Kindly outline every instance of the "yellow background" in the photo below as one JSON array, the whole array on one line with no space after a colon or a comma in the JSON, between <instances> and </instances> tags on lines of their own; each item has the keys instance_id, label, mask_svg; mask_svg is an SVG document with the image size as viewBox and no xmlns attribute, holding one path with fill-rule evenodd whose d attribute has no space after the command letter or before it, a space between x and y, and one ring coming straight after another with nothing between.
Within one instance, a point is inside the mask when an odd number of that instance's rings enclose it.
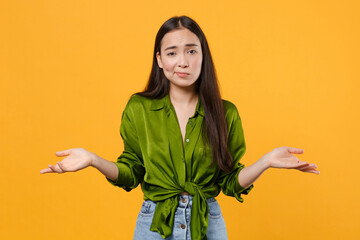
<instances>
[{"instance_id":1,"label":"yellow background","mask_svg":"<svg viewBox=\"0 0 360 240\"><path fill-rule=\"evenodd\" d=\"M360 99L359 94L359 1L287 1L159 1L113 1L39 0L25 1L3 0L0 4L0 86L1 122L0 199L0 239L132 239L136 218L142 202L142 194L139 188L129 193L110 185L96 169L90 168L74 173L40 175L39 170L62 159L55 157L55 152L75 147L82 147L114 162L124 148L119 133L122 110L131 94L143 89L149 75L156 32L164 21L175 15L188 15L197 21L205 33L210 45L222 90L222 96L236 104L242 118L248 150L242 161L247 166L275 147L287 145L306 149L300 158L318 165L321 172L319 176L292 170L271 169L262 175L243 204L221 194L218 198L226 221L230 239L360 239L359 174Z\"/></svg>"}]
</instances>

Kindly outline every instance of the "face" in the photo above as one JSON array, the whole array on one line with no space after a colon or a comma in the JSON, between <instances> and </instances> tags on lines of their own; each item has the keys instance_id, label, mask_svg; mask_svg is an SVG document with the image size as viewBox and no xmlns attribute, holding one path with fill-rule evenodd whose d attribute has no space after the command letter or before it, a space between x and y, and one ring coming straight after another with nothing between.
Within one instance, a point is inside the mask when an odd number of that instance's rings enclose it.
<instances>
[{"instance_id":1,"label":"face","mask_svg":"<svg viewBox=\"0 0 360 240\"><path fill-rule=\"evenodd\" d=\"M161 42L160 53L157 53L157 60L159 67L163 69L164 74L170 82L170 88L178 87L185 88L193 88L201 72L201 67L203 58L200 40L197 36L185 27L184 29L176 29L165 34Z\"/></svg>"}]
</instances>

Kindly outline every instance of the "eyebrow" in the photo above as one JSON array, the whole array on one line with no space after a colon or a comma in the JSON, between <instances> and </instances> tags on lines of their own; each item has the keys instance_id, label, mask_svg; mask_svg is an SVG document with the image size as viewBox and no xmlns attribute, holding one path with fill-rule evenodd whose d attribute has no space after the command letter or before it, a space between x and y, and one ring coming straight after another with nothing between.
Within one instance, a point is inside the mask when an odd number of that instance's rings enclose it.
<instances>
[{"instance_id":1,"label":"eyebrow","mask_svg":"<svg viewBox=\"0 0 360 240\"><path fill-rule=\"evenodd\" d=\"M174 49L178 47L176 46L169 46L171 47L167 47L164 51L171 49ZM199 46L196 44L190 43L192 44L186 44L185 46L189 47L190 46Z\"/></svg>"}]
</instances>

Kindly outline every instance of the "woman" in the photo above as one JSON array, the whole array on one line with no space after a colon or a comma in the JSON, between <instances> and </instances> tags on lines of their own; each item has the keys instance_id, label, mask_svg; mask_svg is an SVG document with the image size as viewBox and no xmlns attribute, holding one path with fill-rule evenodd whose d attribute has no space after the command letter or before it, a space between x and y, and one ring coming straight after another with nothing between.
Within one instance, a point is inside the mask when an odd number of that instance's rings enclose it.
<instances>
[{"instance_id":1,"label":"woman","mask_svg":"<svg viewBox=\"0 0 360 240\"><path fill-rule=\"evenodd\" d=\"M124 142L124 150L116 163L103 159L95 154L80 148L66 150L55 153L60 157L65 157L62 161L41 171L41 173L61 173L80 170L89 166L93 166L103 173L111 184L121 187L129 191L140 184L144 194L144 201L136 223L134 239L173 239L179 236L183 239L227 239L226 227L218 204L215 198L222 189L224 194L235 197L238 201L242 202L241 194L246 194L251 190L253 182L268 168L288 168L318 174L316 165L301 161L292 154L301 154L304 150L288 147L276 148L251 165L246 167L239 162L245 151L245 145L241 121L236 108L232 103L221 99L213 63L207 41L202 31L195 21L185 16L169 18L161 27L156 36L152 70L145 91L132 95L123 113L120 132Z\"/></svg>"}]
</instances>

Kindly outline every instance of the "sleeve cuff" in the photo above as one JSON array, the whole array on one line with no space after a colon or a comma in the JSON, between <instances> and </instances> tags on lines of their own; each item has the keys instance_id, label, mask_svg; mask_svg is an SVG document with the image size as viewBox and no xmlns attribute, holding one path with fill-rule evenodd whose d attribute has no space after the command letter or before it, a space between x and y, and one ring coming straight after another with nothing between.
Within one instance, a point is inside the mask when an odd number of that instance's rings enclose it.
<instances>
[{"instance_id":1,"label":"sleeve cuff","mask_svg":"<svg viewBox=\"0 0 360 240\"><path fill-rule=\"evenodd\" d=\"M243 194L247 195L251 190L254 187L253 184L246 188L243 188L240 184L238 180L238 176L235 182L234 195L236 199L240 202L243 202L244 201L242 197L241 198L241 194ZM241 170L240 168L239 173Z\"/></svg>"},{"instance_id":2,"label":"sleeve cuff","mask_svg":"<svg viewBox=\"0 0 360 240\"><path fill-rule=\"evenodd\" d=\"M106 177L106 180L111 184L114 186L120 187L127 191L129 191L132 189L127 186L131 186L133 184L129 182L129 179L132 179L129 170L129 168L125 165L118 162L114 163L117 165L118 169L118 177L116 181L112 181L112 180Z\"/></svg>"}]
</instances>

